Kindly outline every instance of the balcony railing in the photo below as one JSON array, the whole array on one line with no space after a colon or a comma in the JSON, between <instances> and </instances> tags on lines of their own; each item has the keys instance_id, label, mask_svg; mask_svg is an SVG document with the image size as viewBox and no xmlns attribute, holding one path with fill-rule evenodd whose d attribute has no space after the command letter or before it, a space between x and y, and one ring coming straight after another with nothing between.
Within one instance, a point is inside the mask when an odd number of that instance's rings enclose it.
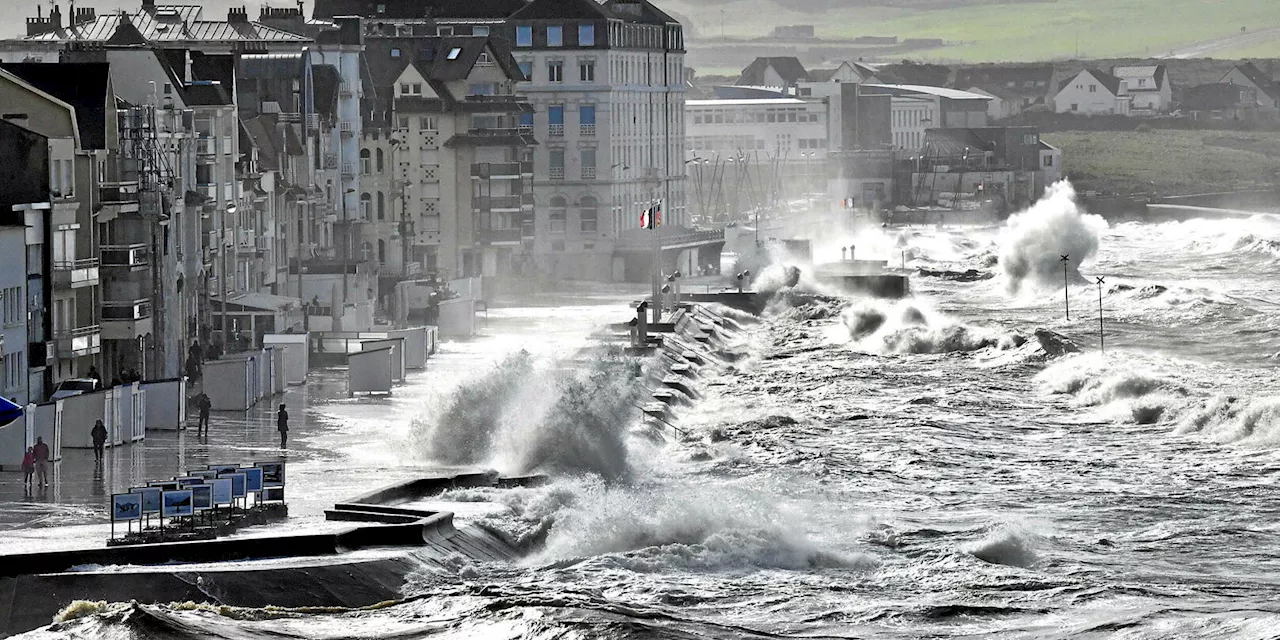
<instances>
[{"instance_id":1,"label":"balcony railing","mask_svg":"<svg viewBox=\"0 0 1280 640\"><path fill-rule=\"evenodd\" d=\"M135 321L150 318L152 310L150 298L130 301L106 301L101 304L102 321Z\"/></svg>"},{"instance_id":2,"label":"balcony railing","mask_svg":"<svg viewBox=\"0 0 1280 640\"><path fill-rule=\"evenodd\" d=\"M76 288L95 285L99 283L99 258L89 258L72 261L54 261L53 266L55 284Z\"/></svg>"},{"instance_id":3,"label":"balcony railing","mask_svg":"<svg viewBox=\"0 0 1280 640\"><path fill-rule=\"evenodd\" d=\"M344 120L339 123L339 127L340 131L343 135L350 135L354 134L355 130L355 123L351 121Z\"/></svg>"},{"instance_id":4,"label":"balcony railing","mask_svg":"<svg viewBox=\"0 0 1280 640\"><path fill-rule=\"evenodd\" d=\"M495 137L516 136L520 133L518 128L505 127L484 127L480 128L473 128L468 131L468 135L480 137Z\"/></svg>"},{"instance_id":5,"label":"balcony railing","mask_svg":"<svg viewBox=\"0 0 1280 640\"><path fill-rule=\"evenodd\" d=\"M551 167L549 170L549 175L550 179L555 180L563 180L565 175L564 167Z\"/></svg>"},{"instance_id":6,"label":"balcony railing","mask_svg":"<svg viewBox=\"0 0 1280 640\"><path fill-rule=\"evenodd\" d=\"M550 124L548 133L550 137L563 137L565 133L565 126L562 124Z\"/></svg>"},{"instance_id":7,"label":"balcony railing","mask_svg":"<svg viewBox=\"0 0 1280 640\"><path fill-rule=\"evenodd\" d=\"M101 266L111 268L135 268L144 267L149 264L147 245L143 243L124 245L101 245Z\"/></svg>"},{"instance_id":8,"label":"balcony railing","mask_svg":"<svg viewBox=\"0 0 1280 640\"><path fill-rule=\"evenodd\" d=\"M59 356L73 356L77 357L99 353L101 344L101 328L98 324L71 330L55 331L54 336Z\"/></svg>"},{"instance_id":9,"label":"balcony railing","mask_svg":"<svg viewBox=\"0 0 1280 640\"><path fill-rule=\"evenodd\" d=\"M584 180L595 180L597 171L595 167L582 167L581 172L581 178Z\"/></svg>"},{"instance_id":10,"label":"balcony railing","mask_svg":"<svg viewBox=\"0 0 1280 640\"><path fill-rule=\"evenodd\" d=\"M341 173L343 177L348 178L356 176L355 164L353 163L346 162L348 163L342 163L341 169Z\"/></svg>"},{"instance_id":11,"label":"balcony railing","mask_svg":"<svg viewBox=\"0 0 1280 640\"><path fill-rule=\"evenodd\" d=\"M339 88L340 94L347 97L354 95L355 91L354 84L349 82L341 82Z\"/></svg>"},{"instance_id":12,"label":"balcony railing","mask_svg":"<svg viewBox=\"0 0 1280 640\"><path fill-rule=\"evenodd\" d=\"M580 136L596 136L596 124L580 124Z\"/></svg>"},{"instance_id":13,"label":"balcony railing","mask_svg":"<svg viewBox=\"0 0 1280 640\"><path fill-rule=\"evenodd\" d=\"M471 176L479 178L519 179L521 175L522 164L517 162L510 163L480 163L471 165Z\"/></svg>"},{"instance_id":14,"label":"balcony railing","mask_svg":"<svg viewBox=\"0 0 1280 640\"><path fill-rule=\"evenodd\" d=\"M531 125L520 125L518 128L518 132L523 135L531 135L534 131L534 127Z\"/></svg>"},{"instance_id":15,"label":"balcony railing","mask_svg":"<svg viewBox=\"0 0 1280 640\"><path fill-rule=\"evenodd\" d=\"M132 187L101 187L99 190L99 201L105 205L127 203L138 203L138 196L136 184Z\"/></svg>"},{"instance_id":16,"label":"balcony railing","mask_svg":"<svg viewBox=\"0 0 1280 640\"><path fill-rule=\"evenodd\" d=\"M278 114L279 122L287 124L300 124L302 121L302 114L295 112L282 112Z\"/></svg>"}]
</instances>

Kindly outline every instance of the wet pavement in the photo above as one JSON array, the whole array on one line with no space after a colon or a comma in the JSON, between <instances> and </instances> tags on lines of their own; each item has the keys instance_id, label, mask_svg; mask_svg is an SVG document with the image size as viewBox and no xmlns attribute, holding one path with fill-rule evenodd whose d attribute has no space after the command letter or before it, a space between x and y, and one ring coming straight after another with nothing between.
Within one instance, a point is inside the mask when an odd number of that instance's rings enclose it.
<instances>
[{"instance_id":1,"label":"wet pavement","mask_svg":"<svg viewBox=\"0 0 1280 640\"><path fill-rule=\"evenodd\" d=\"M626 305L637 291L620 294L604 290L571 295L545 295L527 306L497 307L482 315L480 335L470 340L444 342L425 370L409 372L405 384L395 387L390 395L348 397L345 369L312 370L306 385L289 388L283 395L266 399L247 412L212 412L208 437L196 437L194 411L185 431L149 431L144 441L108 449L102 463L96 463L92 449L63 449L63 459L52 465L50 488L25 489L21 473L0 472L0 554L102 546L110 533L107 505L111 494L214 464L251 464L262 461L285 461L290 518L271 530L312 529L323 522L323 510L344 499L392 482L450 471L422 460L407 446L416 420L426 419L432 406L471 376L483 372L510 353L523 349L539 357L565 356L588 344L591 334L603 324L625 322L631 313ZM280 448L274 413L280 403L287 404L291 425L287 450Z\"/></svg>"}]
</instances>

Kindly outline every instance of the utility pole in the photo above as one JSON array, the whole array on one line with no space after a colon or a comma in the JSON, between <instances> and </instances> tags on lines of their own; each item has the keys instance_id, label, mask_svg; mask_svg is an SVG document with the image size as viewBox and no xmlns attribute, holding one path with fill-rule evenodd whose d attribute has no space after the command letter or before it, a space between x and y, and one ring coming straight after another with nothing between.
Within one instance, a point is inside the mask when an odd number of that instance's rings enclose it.
<instances>
[{"instance_id":1,"label":"utility pole","mask_svg":"<svg viewBox=\"0 0 1280 640\"><path fill-rule=\"evenodd\" d=\"M228 317L228 302L229 296L227 268L227 255L229 251L227 240L227 233L228 229L227 218L234 215L237 211L237 206L233 203L227 203L222 218L222 225L220 241L221 261L221 274L220 278L222 299L221 308L221 337L222 347L224 351L229 348Z\"/></svg>"},{"instance_id":2,"label":"utility pole","mask_svg":"<svg viewBox=\"0 0 1280 640\"><path fill-rule=\"evenodd\" d=\"M1100 352L1105 354L1104 326L1103 325L1103 293L1102 286L1105 282L1104 278L1100 276L1096 278L1098 288L1099 300L1099 317L1098 315L1099 325Z\"/></svg>"},{"instance_id":3,"label":"utility pole","mask_svg":"<svg viewBox=\"0 0 1280 640\"><path fill-rule=\"evenodd\" d=\"M1069 298L1068 275L1068 266L1069 254L1062 254L1060 260L1063 264L1064 282L1064 306L1066 314L1066 320L1070 321L1069 308Z\"/></svg>"}]
</instances>

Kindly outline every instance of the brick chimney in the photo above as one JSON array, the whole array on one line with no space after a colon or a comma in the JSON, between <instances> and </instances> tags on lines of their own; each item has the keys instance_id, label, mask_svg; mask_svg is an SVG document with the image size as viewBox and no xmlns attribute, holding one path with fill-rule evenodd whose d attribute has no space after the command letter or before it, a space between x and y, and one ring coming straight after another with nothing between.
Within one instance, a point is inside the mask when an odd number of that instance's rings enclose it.
<instances>
[{"instance_id":1,"label":"brick chimney","mask_svg":"<svg viewBox=\"0 0 1280 640\"><path fill-rule=\"evenodd\" d=\"M56 31L62 28L62 20L61 12L57 4L54 4L47 18L43 16L38 5L38 16L35 18L27 18L26 23L28 36L35 36Z\"/></svg>"},{"instance_id":2,"label":"brick chimney","mask_svg":"<svg viewBox=\"0 0 1280 640\"><path fill-rule=\"evenodd\" d=\"M83 24L92 22L96 20L96 11L92 8L77 8L73 17L73 24L77 26Z\"/></svg>"},{"instance_id":3,"label":"brick chimney","mask_svg":"<svg viewBox=\"0 0 1280 640\"><path fill-rule=\"evenodd\" d=\"M249 22L247 10L243 7L237 8L233 8L229 9L227 22L234 24L244 24Z\"/></svg>"}]
</instances>

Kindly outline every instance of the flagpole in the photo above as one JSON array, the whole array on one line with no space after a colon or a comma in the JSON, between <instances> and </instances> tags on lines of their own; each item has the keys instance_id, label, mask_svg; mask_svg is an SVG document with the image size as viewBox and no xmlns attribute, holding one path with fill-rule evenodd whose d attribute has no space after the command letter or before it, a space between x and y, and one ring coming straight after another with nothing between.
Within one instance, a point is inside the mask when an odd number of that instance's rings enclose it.
<instances>
[{"instance_id":1,"label":"flagpole","mask_svg":"<svg viewBox=\"0 0 1280 640\"><path fill-rule=\"evenodd\" d=\"M660 288L661 254L659 238L659 229L660 203L657 207L652 200L649 207L647 220L652 232L652 302L651 306L652 312L652 323L656 325L661 320L662 302L660 295Z\"/></svg>"}]
</instances>

